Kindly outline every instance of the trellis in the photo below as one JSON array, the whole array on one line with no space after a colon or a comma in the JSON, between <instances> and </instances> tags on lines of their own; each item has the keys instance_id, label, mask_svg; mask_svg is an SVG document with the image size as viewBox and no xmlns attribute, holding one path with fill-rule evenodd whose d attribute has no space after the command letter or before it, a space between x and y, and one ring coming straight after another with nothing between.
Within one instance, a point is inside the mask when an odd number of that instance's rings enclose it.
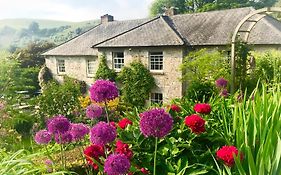
<instances>
[{"instance_id":1,"label":"trellis","mask_svg":"<svg viewBox=\"0 0 281 175\"><path fill-rule=\"evenodd\" d=\"M231 50L231 92L234 93L235 89L235 74L236 76L235 67L235 45L237 41L238 35L239 34L244 33L243 38L239 38L244 42L247 43L248 41L251 30L253 29L255 25L269 13L277 12L281 12L281 8L277 7L266 7L268 8L264 8L256 10L252 12L243 18L239 23L235 29L232 37ZM248 24L248 26L246 30L242 30L241 28L246 24ZM252 17L256 15L257 17L253 19Z\"/></svg>"}]
</instances>

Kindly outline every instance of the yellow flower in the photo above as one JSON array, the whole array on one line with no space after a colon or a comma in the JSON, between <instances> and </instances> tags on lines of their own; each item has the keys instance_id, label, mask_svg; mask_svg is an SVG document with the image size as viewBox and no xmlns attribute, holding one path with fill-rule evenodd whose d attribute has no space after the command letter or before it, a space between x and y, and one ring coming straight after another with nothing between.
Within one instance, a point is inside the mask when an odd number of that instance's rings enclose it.
<instances>
[{"instance_id":1,"label":"yellow flower","mask_svg":"<svg viewBox=\"0 0 281 175\"><path fill-rule=\"evenodd\" d=\"M118 97L114 99L107 102L107 105L110 110L116 110L118 106L119 102L119 98ZM93 103L103 107L105 106L105 103L100 102L102 103L93 102Z\"/></svg>"},{"instance_id":2,"label":"yellow flower","mask_svg":"<svg viewBox=\"0 0 281 175\"><path fill-rule=\"evenodd\" d=\"M79 99L80 104L82 108L86 108L87 106L91 104L91 101L89 96L84 97L82 96L81 96L77 99Z\"/></svg>"}]
</instances>

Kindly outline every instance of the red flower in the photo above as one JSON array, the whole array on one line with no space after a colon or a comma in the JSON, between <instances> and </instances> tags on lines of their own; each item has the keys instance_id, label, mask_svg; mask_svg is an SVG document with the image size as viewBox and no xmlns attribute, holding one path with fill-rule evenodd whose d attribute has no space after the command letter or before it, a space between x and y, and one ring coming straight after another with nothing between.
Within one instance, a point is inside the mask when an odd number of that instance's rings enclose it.
<instances>
[{"instance_id":1,"label":"red flower","mask_svg":"<svg viewBox=\"0 0 281 175\"><path fill-rule=\"evenodd\" d=\"M102 146L96 145L91 145L85 148L87 149L84 150L84 154L89 165L90 165L96 170L98 169L98 165L93 162L93 159L97 160L95 161L100 161L99 158L100 157L102 156L105 157L104 150Z\"/></svg>"},{"instance_id":2,"label":"red flower","mask_svg":"<svg viewBox=\"0 0 281 175\"><path fill-rule=\"evenodd\" d=\"M198 113L205 114L209 114L211 111L211 106L209 104L205 103L199 103L194 106L194 111Z\"/></svg>"},{"instance_id":3,"label":"red flower","mask_svg":"<svg viewBox=\"0 0 281 175\"><path fill-rule=\"evenodd\" d=\"M133 153L131 149L129 149L129 145L124 143L120 140L117 140L116 145L115 153L118 153L123 154L129 159L131 159L133 157Z\"/></svg>"},{"instance_id":4,"label":"red flower","mask_svg":"<svg viewBox=\"0 0 281 175\"><path fill-rule=\"evenodd\" d=\"M224 164L230 167L231 167L235 164L234 157L234 153L237 157L238 153L238 149L234 146L223 146L223 147L219 149L216 153L217 157L225 162L224 163ZM243 156L240 152L239 155L240 153L240 158L242 161L243 157Z\"/></svg>"},{"instance_id":5,"label":"red flower","mask_svg":"<svg viewBox=\"0 0 281 175\"><path fill-rule=\"evenodd\" d=\"M133 124L132 121L126 118L123 119L118 122L118 124L121 129L125 129L129 124L132 125Z\"/></svg>"},{"instance_id":6,"label":"red flower","mask_svg":"<svg viewBox=\"0 0 281 175\"><path fill-rule=\"evenodd\" d=\"M205 132L205 120L198 115L196 114L192 114L194 115L187 116L185 119L185 124L191 129L193 133L198 134L203 133L201 132Z\"/></svg>"},{"instance_id":7,"label":"red flower","mask_svg":"<svg viewBox=\"0 0 281 175\"><path fill-rule=\"evenodd\" d=\"M141 168L140 171L144 174L149 174L149 171L144 168Z\"/></svg>"},{"instance_id":8,"label":"red flower","mask_svg":"<svg viewBox=\"0 0 281 175\"><path fill-rule=\"evenodd\" d=\"M173 103L170 107L171 110L175 112L180 112L181 110L181 109L178 105L174 104Z\"/></svg>"},{"instance_id":9,"label":"red flower","mask_svg":"<svg viewBox=\"0 0 281 175\"><path fill-rule=\"evenodd\" d=\"M109 123L109 124L115 128L117 129L116 123L112 121Z\"/></svg>"}]
</instances>

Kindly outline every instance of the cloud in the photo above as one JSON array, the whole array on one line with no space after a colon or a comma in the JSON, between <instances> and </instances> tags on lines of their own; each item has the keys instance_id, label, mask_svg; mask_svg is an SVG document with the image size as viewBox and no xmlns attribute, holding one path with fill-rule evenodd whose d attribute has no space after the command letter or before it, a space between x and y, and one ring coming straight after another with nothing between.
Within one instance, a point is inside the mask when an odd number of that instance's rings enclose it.
<instances>
[{"instance_id":1,"label":"cloud","mask_svg":"<svg viewBox=\"0 0 281 175\"><path fill-rule=\"evenodd\" d=\"M40 0L42 1L34 0L1 0L0 13L0 18L40 18L62 20L74 21L78 21L94 19L98 19L102 15L107 13L113 15L117 19L121 20L126 19L143 18L148 16L148 10L150 3L154 0L89 0L80 1L76 0Z\"/></svg>"}]
</instances>

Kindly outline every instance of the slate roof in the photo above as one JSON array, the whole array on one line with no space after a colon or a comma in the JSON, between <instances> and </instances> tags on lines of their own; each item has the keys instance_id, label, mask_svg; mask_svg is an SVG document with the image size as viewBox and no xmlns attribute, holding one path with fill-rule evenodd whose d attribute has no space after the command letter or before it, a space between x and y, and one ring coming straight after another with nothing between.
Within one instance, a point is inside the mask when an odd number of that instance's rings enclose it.
<instances>
[{"instance_id":1,"label":"slate roof","mask_svg":"<svg viewBox=\"0 0 281 175\"><path fill-rule=\"evenodd\" d=\"M120 34L124 32L148 21L152 19L139 19L139 20L117 21L109 22L105 24L100 24L94 27L88 31L62 44L42 54L43 55L54 55L52 56L60 55L64 56L83 55L97 55L97 50L91 48L91 45L92 46L105 40Z\"/></svg>"},{"instance_id":2,"label":"slate roof","mask_svg":"<svg viewBox=\"0 0 281 175\"><path fill-rule=\"evenodd\" d=\"M254 10L251 6L246 8L242 8L226 10L208 12L189 14L176 15L171 17L165 16L160 16L152 19L148 19L124 21L116 21L98 25L89 31L53 49L43 54L46 55L96 55L98 50L92 48L117 47L162 46L176 46L185 45L196 46L219 45L225 45L230 44L231 38L235 28L240 21L244 17ZM281 44L281 22L271 17L267 16L257 23L251 32L249 38L249 43L254 44Z\"/></svg>"}]
</instances>

